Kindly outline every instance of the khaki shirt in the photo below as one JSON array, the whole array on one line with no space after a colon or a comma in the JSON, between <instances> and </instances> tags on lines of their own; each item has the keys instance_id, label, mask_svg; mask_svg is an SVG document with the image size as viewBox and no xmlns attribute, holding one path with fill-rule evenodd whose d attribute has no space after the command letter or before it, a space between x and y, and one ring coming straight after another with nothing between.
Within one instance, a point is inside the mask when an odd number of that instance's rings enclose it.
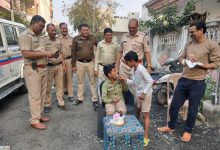
<instances>
[{"instance_id":1,"label":"khaki shirt","mask_svg":"<svg viewBox=\"0 0 220 150\"><path fill-rule=\"evenodd\" d=\"M21 50L22 52L22 50L35 51L45 51L45 49L42 42L42 38L41 36L36 34L29 28L30 29L28 29L21 33L21 34L18 38L18 43ZM41 57L43 58L35 59L34 61L38 62L36 63L39 64L46 65L47 63L47 57ZM24 63L27 64L31 64L31 63L33 60L33 59L28 59L24 58Z\"/></svg>"},{"instance_id":2,"label":"khaki shirt","mask_svg":"<svg viewBox=\"0 0 220 150\"><path fill-rule=\"evenodd\" d=\"M61 35L58 36L58 37L61 41L62 46L61 49L62 47L61 51L63 52L64 58L65 58L69 56L71 56L71 51L73 38L69 36L65 37Z\"/></svg>"},{"instance_id":3,"label":"khaki shirt","mask_svg":"<svg viewBox=\"0 0 220 150\"><path fill-rule=\"evenodd\" d=\"M103 40L99 42L97 48L95 58L95 71L97 71L99 63L103 64L101 65L106 65L115 63L116 61L116 59L118 48L117 44L113 43L114 42L108 43L104 41L106 40Z\"/></svg>"},{"instance_id":4,"label":"khaki shirt","mask_svg":"<svg viewBox=\"0 0 220 150\"><path fill-rule=\"evenodd\" d=\"M179 60L181 63L183 59L188 59L190 60L192 56L199 62L204 64L213 63L217 65L219 68L220 62L220 48L218 44L208 39L206 39L206 41L202 43L197 43L193 41L189 42L186 46L184 50L181 54L179 58ZM188 78L194 80L202 80L206 79L207 74L207 70L206 69L198 68L200 67L191 68L184 66L184 71L183 69L182 77Z\"/></svg>"},{"instance_id":5,"label":"khaki shirt","mask_svg":"<svg viewBox=\"0 0 220 150\"><path fill-rule=\"evenodd\" d=\"M143 33L138 31L135 36L132 36L128 33L127 33L123 35L121 40L120 47L119 51L123 51L121 60L123 60L123 59L127 52L132 51L136 52L138 56L138 59L141 60L143 59L145 51L146 52L150 52L150 49L148 40L147 36ZM120 66L119 74L125 77L130 78L131 76L131 68L121 61Z\"/></svg>"},{"instance_id":6,"label":"khaki shirt","mask_svg":"<svg viewBox=\"0 0 220 150\"><path fill-rule=\"evenodd\" d=\"M86 60L88 61L94 59L95 42L95 40L93 36L91 35L86 39L82 38L82 36L80 35L73 37L72 50L72 63L74 67L76 63L76 60Z\"/></svg>"},{"instance_id":7,"label":"khaki shirt","mask_svg":"<svg viewBox=\"0 0 220 150\"><path fill-rule=\"evenodd\" d=\"M120 50L118 50L123 52L122 58L124 58L124 56L125 56L127 52L132 51L136 52L138 56L138 59L143 59L144 55L144 52L150 52L150 49L148 40L147 36L143 33L139 31L138 31L135 36L132 36L128 33L124 34L122 37L120 45Z\"/></svg>"},{"instance_id":8,"label":"khaki shirt","mask_svg":"<svg viewBox=\"0 0 220 150\"><path fill-rule=\"evenodd\" d=\"M57 58L48 58L48 63L58 64L59 63L62 61L61 54L62 53L61 49L62 45L61 47L61 43L60 39L56 38L54 39L56 40L51 39L49 36L44 36L43 39L43 43L46 50L46 51L50 51L54 53L58 52L57 51L61 52L59 53L59 57Z\"/></svg>"}]
</instances>

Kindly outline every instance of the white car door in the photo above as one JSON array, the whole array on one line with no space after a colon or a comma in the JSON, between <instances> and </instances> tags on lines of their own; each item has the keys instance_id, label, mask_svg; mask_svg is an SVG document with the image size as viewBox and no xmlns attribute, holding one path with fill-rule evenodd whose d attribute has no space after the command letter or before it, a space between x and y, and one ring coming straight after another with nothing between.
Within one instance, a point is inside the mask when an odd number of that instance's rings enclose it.
<instances>
[{"instance_id":1,"label":"white car door","mask_svg":"<svg viewBox=\"0 0 220 150\"><path fill-rule=\"evenodd\" d=\"M11 74L11 69L9 63L9 54L6 47L7 47L5 38L4 37L3 27L1 23L0 25L0 88L8 84L8 83L11 79L12 75Z\"/></svg>"},{"instance_id":2,"label":"white car door","mask_svg":"<svg viewBox=\"0 0 220 150\"><path fill-rule=\"evenodd\" d=\"M19 78L20 76L21 71L21 67L23 60L23 56L22 58L21 53L18 44L18 35L16 29L16 27L11 25L4 24L3 27L5 32L6 40L7 41L9 57L11 73L13 78Z\"/></svg>"}]
</instances>

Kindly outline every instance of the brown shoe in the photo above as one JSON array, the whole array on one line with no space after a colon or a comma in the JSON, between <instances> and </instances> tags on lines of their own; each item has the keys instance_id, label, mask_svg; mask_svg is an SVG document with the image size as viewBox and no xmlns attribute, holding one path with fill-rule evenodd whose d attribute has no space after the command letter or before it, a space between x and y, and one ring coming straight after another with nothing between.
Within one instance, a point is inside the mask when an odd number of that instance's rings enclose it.
<instances>
[{"instance_id":1,"label":"brown shoe","mask_svg":"<svg viewBox=\"0 0 220 150\"><path fill-rule=\"evenodd\" d=\"M41 123L37 123L35 124L31 124L32 127L39 130L45 130L47 128L46 125L45 125Z\"/></svg>"},{"instance_id":2,"label":"brown shoe","mask_svg":"<svg viewBox=\"0 0 220 150\"><path fill-rule=\"evenodd\" d=\"M62 105L57 105L58 108L64 110L66 109L65 105L60 106Z\"/></svg>"},{"instance_id":3,"label":"brown shoe","mask_svg":"<svg viewBox=\"0 0 220 150\"><path fill-rule=\"evenodd\" d=\"M182 141L185 142L189 142L191 140L192 134L187 132L184 132L182 137L181 138Z\"/></svg>"},{"instance_id":4,"label":"brown shoe","mask_svg":"<svg viewBox=\"0 0 220 150\"><path fill-rule=\"evenodd\" d=\"M170 133L174 131L176 131L171 129L167 126L165 126L163 127L157 128L158 131L164 133Z\"/></svg>"},{"instance_id":5,"label":"brown shoe","mask_svg":"<svg viewBox=\"0 0 220 150\"><path fill-rule=\"evenodd\" d=\"M50 118L48 117L41 117L40 120L42 122L49 122L50 120Z\"/></svg>"}]
</instances>

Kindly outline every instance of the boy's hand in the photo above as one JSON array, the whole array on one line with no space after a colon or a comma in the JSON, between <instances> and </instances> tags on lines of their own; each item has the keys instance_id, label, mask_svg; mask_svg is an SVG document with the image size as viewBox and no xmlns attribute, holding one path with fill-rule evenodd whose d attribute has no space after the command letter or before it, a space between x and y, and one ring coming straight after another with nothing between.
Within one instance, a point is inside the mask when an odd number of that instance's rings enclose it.
<instances>
[{"instance_id":1,"label":"boy's hand","mask_svg":"<svg viewBox=\"0 0 220 150\"><path fill-rule=\"evenodd\" d=\"M138 97L140 100L144 100L146 96L146 94L145 93L141 93Z\"/></svg>"},{"instance_id":2,"label":"boy's hand","mask_svg":"<svg viewBox=\"0 0 220 150\"><path fill-rule=\"evenodd\" d=\"M124 82L126 82L127 79L125 77L121 76L118 77L119 81Z\"/></svg>"}]
</instances>

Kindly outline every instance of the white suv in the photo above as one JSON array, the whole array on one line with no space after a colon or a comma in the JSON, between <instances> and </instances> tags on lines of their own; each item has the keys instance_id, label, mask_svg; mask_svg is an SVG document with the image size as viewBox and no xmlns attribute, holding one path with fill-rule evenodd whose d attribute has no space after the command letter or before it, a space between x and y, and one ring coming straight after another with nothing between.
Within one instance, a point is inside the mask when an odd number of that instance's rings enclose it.
<instances>
[{"instance_id":1,"label":"white suv","mask_svg":"<svg viewBox=\"0 0 220 150\"><path fill-rule=\"evenodd\" d=\"M22 24L10 21L3 19L0 18L0 100L12 92L16 89L19 89L21 93L22 92L27 92L27 91L23 77L23 58L21 54L20 49L18 45L18 38L19 34L25 30L27 28Z\"/></svg>"}]
</instances>

